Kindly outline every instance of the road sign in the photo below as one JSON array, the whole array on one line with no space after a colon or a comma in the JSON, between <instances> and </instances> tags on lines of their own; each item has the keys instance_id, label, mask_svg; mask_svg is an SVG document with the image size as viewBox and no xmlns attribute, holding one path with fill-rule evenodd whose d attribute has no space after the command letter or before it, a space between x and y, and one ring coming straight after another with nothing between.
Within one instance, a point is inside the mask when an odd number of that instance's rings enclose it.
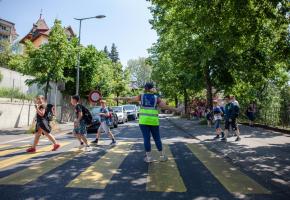
<instances>
[{"instance_id":1,"label":"road sign","mask_svg":"<svg viewBox=\"0 0 290 200\"><path fill-rule=\"evenodd\" d=\"M101 93L98 91L92 91L89 95L89 101L95 103L96 103L102 99Z\"/></svg>"}]
</instances>

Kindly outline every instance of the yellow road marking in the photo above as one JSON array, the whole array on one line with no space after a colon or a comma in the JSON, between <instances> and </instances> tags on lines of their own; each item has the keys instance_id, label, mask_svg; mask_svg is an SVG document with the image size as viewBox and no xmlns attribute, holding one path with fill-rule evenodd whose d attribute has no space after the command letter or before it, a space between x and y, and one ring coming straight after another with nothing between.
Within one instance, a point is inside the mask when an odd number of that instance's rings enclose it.
<instances>
[{"instance_id":1,"label":"yellow road marking","mask_svg":"<svg viewBox=\"0 0 290 200\"><path fill-rule=\"evenodd\" d=\"M0 149L8 147L12 146L10 145L6 145L0 144ZM0 151L2 151L1 149Z\"/></svg>"},{"instance_id":2,"label":"yellow road marking","mask_svg":"<svg viewBox=\"0 0 290 200\"><path fill-rule=\"evenodd\" d=\"M164 162L154 162L149 164L149 168L148 170L149 174L147 178L147 184L146 189L147 191L162 192L186 192L187 190L184 184L182 177L181 177L176 163L170 150L168 145L163 145L164 151L168 157L168 161ZM153 153L154 158L160 155L156 155L156 151L151 152Z\"/></svg>"},{"instance_id":3,"label":"yellow road marking","mask_svg":"<svg viewBox=\"0 0 290 200\"><path fill-rule=\"evenodd\" d=\"M66 187L81 188L85 188L104 189L110 181L114 174L118 173L118 169L121 164L125 158L129 153L131 147L133 143L125 142L119 142L116 147L112 148L108 152L92 165L89 167L77 177L69 183Z\"/></svg>"},{"instance_id":4,"label":"yellow road marking","mask_svg":"<svg viewBox=\"0 0 290 200\"><path fill-rule=\"evenodd\" d=\"M36 153L29 153L23 152L23 154L21 155L14 156L10 158L1 160L0 163L0 169L2 169L13 165L29 159L37 156L43 154L43 153L51 150L52 149L52 145L51 145L38 149ZM60 143L61 147L66 145L70 143L68 142L62 142L64 143Z\"/></svg>"},{"instance_id":5,"label":"yellow road marking","mask_svg":"<svg viewBox=\"0 0 290 200\"><path fill-rule=\"evenodd\" d=\"M0 150L0 156L4 156L10 154L21 150L25 148L27 148L31 145L24 145L26 146L14 147L8 149L2 150Z\"/></svg>"},{"instance_id":6,"label":"yellow road marking","mask_svg":"<svg viewBox=\"0 0 290 200\"><path fill-rule=\"evenodd\" d=\"M194 144L189 144L187 145L192 152L208 169L212 173L227 190L232 193L247 194L271 194L271 192L262 186L246 175L226 161L207 149L204 145Z\"/></svg>"},{"instance_id":7,"label":"yellow road marking","mask_svg":"<svg viewBox=\"0 0 290 200\"><path fill-rule=\"evenodd\" d=\"M62 165L76 156L82 153L83 151L72 149L72 150L53 157L48 160L45 161L36 165L31 166L23 170L17 172L6 177L0 179L0 185L24 185L35 180L39 177L48 172L56 168L57 167Z\"/></svg>"}]
</instances>

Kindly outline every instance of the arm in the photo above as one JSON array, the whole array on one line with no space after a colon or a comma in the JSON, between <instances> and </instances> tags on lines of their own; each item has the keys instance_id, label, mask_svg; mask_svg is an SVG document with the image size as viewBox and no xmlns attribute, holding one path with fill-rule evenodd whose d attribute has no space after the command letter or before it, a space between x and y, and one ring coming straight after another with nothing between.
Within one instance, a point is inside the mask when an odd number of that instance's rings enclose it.
<instances>
[{"instance_id":1,"label":"arm","mask_svg":"<svg viewBox=\"0 0 290 200\"><path fill-rule=\"evenodd\" d=\"M177 112L179 111L175 108L171 107L167 105L166 104L165 102L161 100L158 105L160 108L173 111L173 112Z\"/></svg>"},{"instance_id":2,"label":"arm","mask_svg":"<svg viewBox=\"0 0 290 200\"><path fill-rule=\"evenodd\" d=\"M117 100L123 100L131 102L139 102L140 100L140 96L135 96L133 97L118 97L114 99Z\"/></svg>"},{"instance_id":3,"label":"arm","mask_svg":"<svg viewBox=\"0 0 290 200\"><path fill-rule=\"evenodd\" d=\"M40 108L41 105L35 105L35 108L38 115L42 117L45 115L45 109L42 107Z\"/></svg>"}]
</instances>

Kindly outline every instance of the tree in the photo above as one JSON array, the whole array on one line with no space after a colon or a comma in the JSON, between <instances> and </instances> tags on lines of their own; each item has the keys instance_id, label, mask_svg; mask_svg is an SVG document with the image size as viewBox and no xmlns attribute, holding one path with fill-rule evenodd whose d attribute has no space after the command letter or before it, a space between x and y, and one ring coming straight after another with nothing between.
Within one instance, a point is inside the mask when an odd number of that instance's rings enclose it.
<instances>
[{"instance_id":1,"label":"tree","mask_svg":"<svg viewBox=\"0 0 290 200\"><path fill-rule=\"evenodd\" d=\"M2 81L3 77L2 73L0 71L0 83Z\"/></svg>"},{"instance_id":2,"label":"tree","mask_svg":"<svg viewBox=\"0 0 290 200\"><path fill-rule=\"evenodd\" d=\"M18 68L22 73L34 76L35 78L27 81L28 84L32 84L36 83L41 85L45 85L45 97L47 98L48 91L50 87L49 83L53 80L56 84L59 80L65 82L69 80L69 78L64 72L66 68L71 68L75 66L76 60L76 50L75 45L78 42L74 39L69 41L61 24L60 20L55 20L54 25L51 30L49 34L49 42L43 45L39 48L35 48L29 40L26 44L26 55L22 56L18 56L10 62L11 66L19 64Z\"/></svg>"},{"instance_id":3,"label":"tree","mask_svg":"<svg viewBox=\"0 0 290 200\"><path fill-rule=\"evenodd\" d=\"M176 91L184 91L184 100L189 93L199 91L206 87L207 91L207 103L209 107L212 107L213 88L218 91L235 92L238 85L256 85L257 91L270 80L278 80L283 82L287 68L287 61L289 61L289 44L287 47L287 20L285 17L285 10L277 8L277 4L280 2L282 8L286 8L287 1L261 1L256 0L244 1L210 1L206 2L201 0L192 1L180 0L169 1L153 0L151 10L153 18L150 22L152 26L157 32L159 38L156 44L151 48L150 52L153 63L153 71L161 71L164 76L173 77L174 74L177 80ZM168 81L162 76L157 76L154 78L161 84L167 87Z\"/></svg>"},{"instance_id":4,"label":"tree","mask_svg":"<svg viewBox=\"0 0 290 200\"><path fill-rule=\"evenodd\" d=\"M107 56L108 58L110 54L108 50L107 46L104 47L104 52Z\"/></svg>"},{"instance_id":5,"label":"tree","mask_svg":"<svg viewBox=\"0 0 290 200\"><path fill-rule=\"evenodd\" d=\"M132 79L136 83L138 87L142 87L146 84L144 83L151 81L152 66L147 62L146 63L146 58L142 57L141 57L137 59L132 59L128 61L127 68L131 75L131 81Z\"/></svg>"},{"instance_id":6,"label":"tree","mask_svg":"<svg viewBox=\"0 0 290 200\"><path fill-rule=\"evenodd\" d=\"M8 40L1 40L0 43L0 66L7 67L9 62L11 59L13 55L12 54L12 47Z\"/></svg>"},{"instance_id":7,"label":"tree","mask_svg":"<svg viewBox=\"0 0 290 200\"><path fill-rule=\"evenodd\" d=\"M110 52L109 56L114 63L117 63L119 60L119 53L118 53L116 45L113 43L111 48L111 52Z\"/></svg>"}]
</instances>

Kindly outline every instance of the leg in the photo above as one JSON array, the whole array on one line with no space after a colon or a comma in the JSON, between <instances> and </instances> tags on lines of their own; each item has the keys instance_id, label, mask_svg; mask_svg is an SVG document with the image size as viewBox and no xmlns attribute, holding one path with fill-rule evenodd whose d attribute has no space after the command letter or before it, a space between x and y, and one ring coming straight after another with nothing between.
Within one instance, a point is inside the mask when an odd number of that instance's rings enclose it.
<instances>
[{"instance_id":1,"label":"leg","mask_svg":"<svg viewBox=\"0 0 290 200\"><path fill-rule=\"evenodd\" d=\"M144 142L144 146L146 153L151 152L151 145L150 140L151 136L150 134L150 130L149 126L145 125L139 125L140 128L143 136Z\"/></svg>"},{"instance_id":2,"label":"leg","mask_svg":"<svg viewBox=\"0 0 290 200\"><path fill-rule=\"evenodd\" d=\"M86 134L78 134L80 135L80 139L83 141L86 146L89 146L87 139L85 135Z\"/></svg>"},{"instance_id":3,"label":"leg","mask_svg":"<svg viewBox=\"0 0 290 200\"><path fill-rule=\"evenodd\" d=\"M155 144L159 152L163 152L161 151L163 150L162 143L160 135L159 126L152 126L151 125L150 130L152 134L152 136L155 142Z\"/></svg>"},{"instance_id":4,"label":"leg","mask_svg":"<svg viewBox=\"0 0 290 200\"><path fill-rule=\"evenodd\" d=\"M31 148L36 148L36 147L39 142L40 136L41 138L42 130L39 128L37 132L36 131L35 136L33 144Z\"/></svg>"},{"instance_id":5,"label":"leg","mask_svg":"<svg viewBox=\"0 0 290 200\"><path fill-rule=\"evenodd\" d=\"M42 131L47 138L54 144L56 144L57 143L55 137L50 133L45 132L47 131L42 130Z\"/></svg>"}]
</instances>

